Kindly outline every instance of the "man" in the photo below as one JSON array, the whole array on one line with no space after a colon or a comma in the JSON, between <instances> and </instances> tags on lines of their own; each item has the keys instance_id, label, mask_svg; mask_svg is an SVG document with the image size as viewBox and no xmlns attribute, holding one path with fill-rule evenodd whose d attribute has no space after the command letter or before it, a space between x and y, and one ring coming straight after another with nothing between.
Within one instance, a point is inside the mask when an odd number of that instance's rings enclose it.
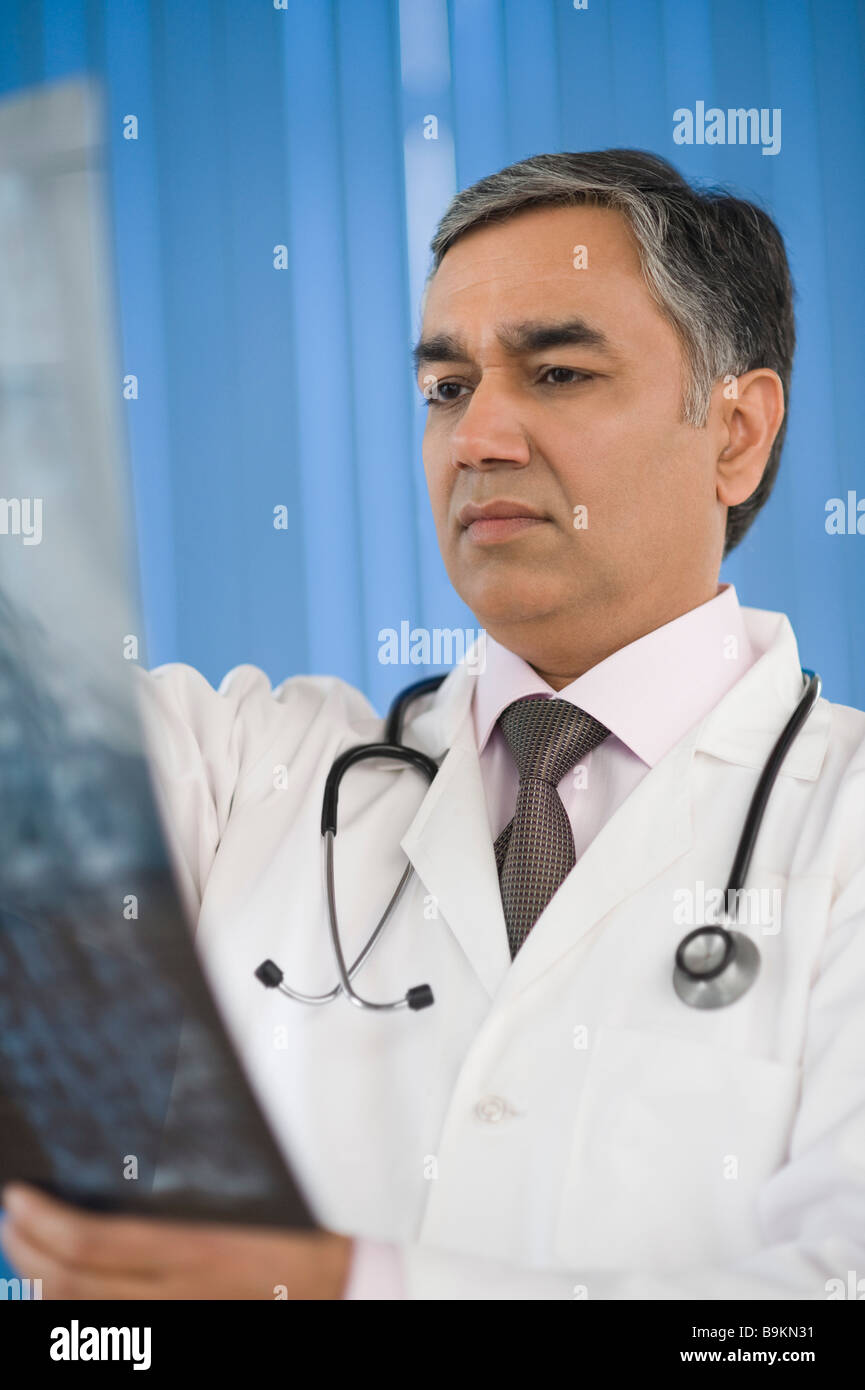
<instances>
[{"instance_id":1,"label":"man","mask_svg":"<svg viewBox=\"0 0 865 1390\"><path fill-rule=\"evenodd\" d=\"M450 579L490 637L483 671L461 666L409 716L404 740L442 763L427 791L409 768L357 769L341 791L336 888L346 959L355 959L409 858L415 874L357 985L370 1000L391 1000L428 981L436 1003L422 1012L299 1007L252 978L259 960L274 957L295 989L326 991L334 977L321 875L320 806L325 774L340 751L381 736L382 724L361 695L336 679L295 677L273 691L262 671L240 666L215 691L189 666L168 666L142 677L144 710L180 879L211 979L268 1114L327 1232L319 1235L190 1228L83 1214L26 1190L7 1191L6 1253L50 1295L91 1297L300 1298L820 1298L865 1262L865 1025L859 999L865 976L865 715L819 700L784 763L761 829L747 883L771 909L747 929L763 957L752 987L728 1008L689 1009L671 986L676 945L703 918L699 895L724 888L759 771L803 692L797 644L785 615L741 608L718 568L768 497L778 467L794 341L790 281L782 241L770 218L747 202L691 190L663 160L631 151L536 156L457 194L437 230L416 366L429 411L423 454L439 542Z\"/></svg>"}]
</instances>

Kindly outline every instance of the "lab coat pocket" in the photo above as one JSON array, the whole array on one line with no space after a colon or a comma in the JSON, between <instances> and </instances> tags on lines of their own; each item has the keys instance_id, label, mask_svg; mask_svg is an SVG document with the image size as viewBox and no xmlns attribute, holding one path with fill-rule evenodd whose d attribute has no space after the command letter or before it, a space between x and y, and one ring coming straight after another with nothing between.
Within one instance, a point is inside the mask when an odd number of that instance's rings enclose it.
<instances>
[{"instance_id":1,"label":"lab coat pocket","mask_svg":"<svg viewBox=\"0 0 865 1390\"><path fill-rule=\"evenodd\" d=\"M667 1035L604 1025L598 1029L578 1107L557 1224L556 1253L572 1267L662 1270L734 1259L760 1245L756 1198L761 1186L784 1161L799 1089L800 1068L708 1045L690 1036Z\"/></svg>"}]
</instances>

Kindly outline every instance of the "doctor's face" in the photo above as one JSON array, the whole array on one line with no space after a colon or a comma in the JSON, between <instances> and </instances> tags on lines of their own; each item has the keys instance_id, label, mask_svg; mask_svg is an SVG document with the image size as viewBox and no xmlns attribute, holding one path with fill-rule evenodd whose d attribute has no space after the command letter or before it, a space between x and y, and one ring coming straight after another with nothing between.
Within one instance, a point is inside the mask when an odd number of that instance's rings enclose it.
<instances>
[{"instance_id":1,"label":"doctor's face","mask_svg":"<svg viewBox=\"0 0 865 1390\"><path fill-rule=\"evenodd\" d=\"M579 207L536 209L468 233L447 252L429 287L421 335L418 383L428 400L423 456L440 547L453 586L490 634L549 674L559 670L572 678L574 649L584 653L584 669L615 648L715 595L727 509L719 504L714 484L719 432L682 423L682 403L687 371L678 336L647 291L634 240L625 220L613 210ZM575 248L586 247L587 267L575 268Z\"/></svg>"}]
</instances>

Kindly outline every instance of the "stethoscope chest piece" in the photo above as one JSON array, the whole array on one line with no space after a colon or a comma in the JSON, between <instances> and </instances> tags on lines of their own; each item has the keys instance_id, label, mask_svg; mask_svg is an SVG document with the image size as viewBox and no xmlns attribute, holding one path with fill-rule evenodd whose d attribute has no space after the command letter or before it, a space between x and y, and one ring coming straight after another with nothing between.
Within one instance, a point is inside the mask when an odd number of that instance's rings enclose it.
<instances>
[{"instance_id":1,"label":"stethoscope chest piece","mask_svg":"<svg viewBox=\"0 0 865 1390\"><path fill-rule=\"evenodd\" d=\"M747 991L755 980L760 968L760 954L753 940L745 934L717 926L702 926L688 934L682 941L676 953L673 981L675 992L684 1003L692 1007L703 1009L723 1007L733 1003Z\"/></svg>"}]
</instances>

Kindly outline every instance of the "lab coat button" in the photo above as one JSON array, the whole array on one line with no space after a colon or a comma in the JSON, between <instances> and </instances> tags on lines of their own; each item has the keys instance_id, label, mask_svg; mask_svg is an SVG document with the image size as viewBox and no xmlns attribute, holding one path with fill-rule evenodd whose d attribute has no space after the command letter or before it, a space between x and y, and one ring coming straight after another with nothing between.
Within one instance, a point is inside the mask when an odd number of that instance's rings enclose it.
<instances>
[{"instance_id":1,"label":"lab coat button","mask_svg":"<svg viewBox=\"0 0 865 1390\"><path fill-rule=\"evenodd\" d=\"M478 1118L486 1123L498 1123L507 1113L511 1113L511 1109L507 1102L498 1096L487 1096L476 1102L475 1113Z\"/></svg>"}]
</instances>

